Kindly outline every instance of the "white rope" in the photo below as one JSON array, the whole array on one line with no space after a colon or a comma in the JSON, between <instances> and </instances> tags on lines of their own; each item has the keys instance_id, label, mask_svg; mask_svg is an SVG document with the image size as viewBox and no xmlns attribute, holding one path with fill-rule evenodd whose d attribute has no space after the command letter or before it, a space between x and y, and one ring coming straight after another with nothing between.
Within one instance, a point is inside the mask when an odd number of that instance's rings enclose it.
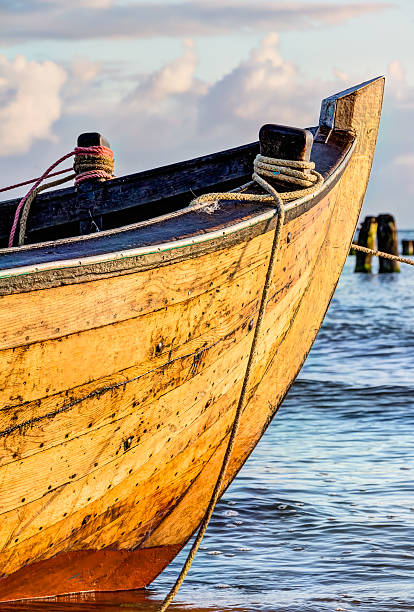
<instances>
[{"instance_id":1,"label":"white rope","mask_svg":"<svg viewBox=\"0 0 414 612\"><path fill-rule=\"evenodd\" d=\"M258 154L254 161L254 171L252 177L253 180L260 184L264 177L270 177L275 180L294 184L303 187L302 189L284 192L278 192L278 197L285 201L298 199L314 193L323 185L324 179L322 175L314 170L315 162L290 160L283 160L276 158L271 158ZM191 207L203 204L225 200L230 201L256 201L269 202L274 201L274 196L268 193L261 195L234 191L230 192L207 193L197 197L190 202Z\"/></svg>"},{"instance_id":2,"label":"white rope","mask_svg":"<svg viewBox=\"0 0 414 612\"><path fill-rule=\"evenodd\" d=\"M260 306L241 391L224 457L221 466L211 497L197 534L181 571L175 583L161 605L158 612L165 612L176 596L190 569L222 491L223 484L236 440L242 414L245 407L248 388L258 340L264 317L275 266L281 243L281 237L285 216L283 199L296 199L314 192L323 184L323 177L314 170L314 163L280 160L259 155L255 158L253 178L268 194L259 195L236 192L204 194L192 201L190 205L194 206L209 202L220 200L232 201L261 200L271 201L275 209L276 224ZM303 186L305 182L310 182L306 189L287 193L280 193L259 174L280 179L280 175L289 177L289 182ZM283 174L276 170L283 167Z\"/></svg>"},{"instance_id":3,"label":"white rope","mask_svg":"<svg viewBox=\"0 0 414 612\"><path fill-rule=\"evenodd\" d=\"M283 160L275 158L268 157L258 154L254 161L254 169L256 174L273 178L286 182L291 183L305 187L312 187L318 180L319 174L314 171L315 166L314 162L306 161Z\"/></svg>"},{"instance_id":4,"label":"white rope","mask_svg":"<svg viewBox=\"0 0 414 612\"><path fill-rule=\"evenodd\" d=\"M230 433L229 439L217 479L206 511L202 520L196 537L192 545L182 569L176 581L157 612L165 612L176 596L190 569L200 545L222 490L227 470L239 429L242 414L245 407L249 383L256 352L257 343L264 318L274 270L279 250L285 214L283 203L277 191L264 179L258 176L258 182L270 195L275 208L276 224L267 270L266 276L261 298L258 316L245 372L241 391Z\"/></svg>"}]
</instances>

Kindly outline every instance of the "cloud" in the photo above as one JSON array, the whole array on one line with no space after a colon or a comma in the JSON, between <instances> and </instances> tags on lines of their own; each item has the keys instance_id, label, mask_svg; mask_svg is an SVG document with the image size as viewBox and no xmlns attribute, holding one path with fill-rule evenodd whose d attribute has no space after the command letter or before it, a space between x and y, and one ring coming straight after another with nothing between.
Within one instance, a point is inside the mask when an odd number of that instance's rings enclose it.
<instances>
[{"instance_id":1,"label":"cloud","mask_svg":"<svg viewBox=\"0 0 414 612\"><path fill-rule=\"evenodd\" d=\"M388 65L384 102L376 153L375 152L374 164L363 212L363 214L377 214L381 212L389 212L395 215L398 226L413 228L412 199L414 195L414 141L407 126L411 126L414 122L414 88L410 86L406 79L404 63L399 59L395 59Z\"/></svg>"},{"instance_id":2,"label":"cloud","mask_svg":"<svg viewBox=\"0 0 414 612\"><path fill-rule=\"evenodd\" d=\"M0 7L4 13L8 12L13 13L20 13L36 11L40 9L49 10L59 6L61 4L61 0L29 0L25 7L24 4L15 0L2 0L2 6ZM77 8L83 8L106 9L112 7L114 4L115 0L71 0L71 6Z\"/></svg>"},{"instance_id":3,"label":"cloud","mask_svg":"<svg viewBox=\"0 0 414 612\"><path fill-rule=\"evenodd\" d=\"M10 61L0 55L0 155L6 156L13 155L27 151L35 139L48 139L52 138L51 129L52 125L61 116L61 106L60 91L66 77L64 70L55 63L48 61L42 63L33 61L28 61L21 55Z\"/></svg>"},{"instance_id":4,"label":"cloud","mask_svg":"<svg viewBox=\"0 0 414 612\"><path fill-rule=\"evenodd\" d=\"M411 155L402 155L398 156L395 158L393 163L396 165L406 165L410 166L414 169L414 154L409 154Z\"/></svg>"},{"instance_id":5,"label":"cloud","mask_svg":"<svg viewBox=\"0 0 414 612\"><path fill-rule=\"evenodd\" d=\"M1 149L7 154L27 151L31 144L42 138L50 138L52 125L61 116L56 132L63 141L63 133L71 133L71 144L80 131L101 131L111 140L116 137L116 145L120 153L119 172L125 173L222 148L233 146L256 139L261 123L273 122L305 126L316 122L321 98L327 94L343 87L344 83L333 76L332 82L306 78L296 65L282 57L279 50L279 36L270 32L251 53L249 57L218 81L206 82L196 78L197 52L193 41L185 40L182 54L152 73L139 76L128 92L117 99L106 80L106 73L113 69L84 59L76 59L64 70L50 61L42 64L18 58L12 64L2 59L4 85L0 85L0 115L3 119L0 128L0 140L9 144Z\"/></svg>"},{"instance_id":6,"label":"cloud","mask_svg":"<svg viewBox=\"0 0 414 612\"><path fill-rule=\"evenodd\" d=\"M322 78L310 78L307 72L281 54L278 35L270 32L248 56L219 80L208 82L196 78L197 49L191 40L185 42L181 53L150 74L134 76L134 81L117 82L118 72L114 66L78 59L64 69L51 62L29 62L21 57L11 62L0 58L0 151L6 155L2 160L3 173L12 182L37 175L53 161L72 148L79 133L86 131L98 131L108 138L116 153L116 174L121 175L190 158L255 140L261 124L271 122L304 127L317 124L320 102L322 98L374 76L366 73L345 73L340 66ZM372 175L363 214L394 213L401 226L409 226L412 218L412 198L414 194L414 143L406 126L414 124L414 90L406 80L404 63L397 58L389 65L383 115ZM21 153L17 163L11 154Z\"/></svg>"},{"instance_id":7,"label":"cloud","mask_svg":"<svg viewBox=\"0 0 414 612\"><path fill-rule=\"evenodd\" d=\"M142 78L138 85L124 100L125 105L129 110L154 113L158 115L166 111L164 103L181 94L191 95L196 95L204 93L206 88L200 81L195 78L195 72L197 59L194 42L191 39L184 42L184 52L182 56L169 62L159 70Z\"/></svg>"},{"instance_id":8,"label":"cloud","mask_svg":"<svg viewBox=\"0 0 414 612\"><path fill-rule=\"evenodd\" d=\"M279 52L278 35L273 33L265 37L248 58L218 81L206 82L196 78L197 52L191 39L184 43L183 52L152 73L138 77L128 92L117 99L106 79L112 68L79 58L64 70L52 62L39 63L29 62L21 57L9 63L3 58L0 70L0 117L0 140L5 155L25 152L40 139L51 138L53 125L56 120L55 134L61 141L60 150L56 149L56 157L62 155L62 147L72 147L77 135L83 131L100 131L113 142L118 151L118 172L122 174L227 147L256 139L260 124L267 122L277 122L295 125L306 125L316 121L321 97L334 90L335 86L323 81L315 82L302 76L297 66L283 58Z\"/></svg>"},{"instance_id":9,"label":"cloud","mask_svg":"<svg viewBox=\"0 0 414 612\"><path fill-rule=\"evenodd\" d=\"M225 138L231 138L231 134L252 138L261 123L272 121L291 124L306 123L311 117L309 102L303 108L301 91L305 84L306 89L310 85L308 81L300 82L298 68L291 62L283 59L278 48L279 37L275 32L265 37L261 44L251 52L250 57L219 81L213 84L200 103L199 131L210 125L211 134L221 135L221 141ZM319 85L310 96L309 101L314 100L319 93Z\"/></svg>"},{"instance_id":10,"label":"cloud","mask_svg":"<svg viewBox=\"0 0 414 612\"><path fill-rule=\"evenodd\" d=\"M350 78L348 73L345 72L337 68L334 68L334 74L337 79L344 82L348 82Z\"/></svg>"},{"instance_id":11,"label":"cloud","mask_svg":"<svg viewBox=\"0 0 414 612\"><path fill-rule=\"evenodd\" d=\"M320 102L323 97L352 83L340 80L334 74L330 80L310 79L293 63L283 58L279 50L279 36L271 32L251 52L249 57L219 80L211 82L202 81L196 77L197 52L193 41L186 41L181 56L172 59L159 69L150 74L138 77L128 93L109 106L100 89L101 75L99 71L90 82L80 84L79 77L75 79L72 68L64 94L66 111L65 125L69 125L68 112L72 113L71 124L81 116L85 131L102 130L118 150L117 170L121 174L163 164L256 140L260 125L270 122L299 126L313 125L317 122ZM81 95L72 96L79 86L82 91ZM85 72L92 73L86 64ZM84 121L89 116L89 125ZM103 112L104 102L107 106Z\"/></svg>"},{"instance_id":12,"label":"cloud","mask_svg":"<svg viewBox=\"0 0 414 612\"><path fill-rule=\"evenodd\" d=\"M167 2L138 2L123 4L109 0L77 0L69 2L58 0L33 0L23 9L19 3L8 2L0 11L4 41L11 43L24 40L48 39L144 38L157 36L178 37L220 35L242 30L247 31L297 30L341 23L352 18L385 10L395 5L384 2L367 2L334 4L327 2L275 2L267 0L248 1L230 0L199 0L173 3Z\"/></svg>"}]
</instances>

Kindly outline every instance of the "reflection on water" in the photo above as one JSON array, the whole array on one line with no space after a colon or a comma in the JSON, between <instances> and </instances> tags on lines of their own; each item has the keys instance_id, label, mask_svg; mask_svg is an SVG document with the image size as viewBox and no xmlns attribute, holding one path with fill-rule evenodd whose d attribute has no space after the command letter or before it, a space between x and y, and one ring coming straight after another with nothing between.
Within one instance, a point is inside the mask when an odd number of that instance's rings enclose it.
<instances>
[{"instance_id":1,"label":"reflection on water","mask_svg":"<svg viewBox=\"0 0 414 612\"><path fill-rule=\"evenodd\" d=\"M400 275L378 276L353 275L353 259L349 259L324 325L307 362L274 422L250 459L219 505L196 560L172 610L179 611L233 611L299 612L350 611L378 612L414 610L414 274L411 268L403 267ZM184 553L159 577L147 592L107 594L1 607L5 610L57 612L94 610L120 612L125 609L155 611L177 575L185 557Z\"/></svg>"},{"instance_id":2,"label":"reflection on water","mask_svg":"<svg viewBox=\"0 0 414 612\"><path fill-rule=\"evenodd\" d=\"M79 611L86 612L117 612L130 610L140 612L157 612L162 601L159 595L152 597L149 590L147 591L133 591L117 593L90 593L68 596L62 596L53 600L44 600L7 604L0 605L1 612L75 612ZM190 607L177 604L171 606L171 612L186 612L190 609L194 612L217 612L223 608L218 608L213 605L206 607ZM233 607L234 612L242 612L246 608Z\"/></svg>"}]
</instances>

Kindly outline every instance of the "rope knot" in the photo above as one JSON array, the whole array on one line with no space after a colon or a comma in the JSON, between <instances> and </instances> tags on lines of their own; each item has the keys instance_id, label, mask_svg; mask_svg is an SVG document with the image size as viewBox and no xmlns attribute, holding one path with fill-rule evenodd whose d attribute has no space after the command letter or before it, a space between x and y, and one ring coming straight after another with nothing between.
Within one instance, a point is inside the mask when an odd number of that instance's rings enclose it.
<instances>
[{"instance_id":1,"label":"rope knot","mask_svg":"<svg viewBox=\"0 0 414 612\"><path fill-rule=\"evenodd\" d=\"M76 175L75 180L75 186L81 182L90 179L106 180L114 178L114 157L113 152L110 148L103 146L90 146L88 147L76 147L74 150L75 157L73 167Z\"/></svg>"},{"instance_id":2,"label":"rope knot","mask_svg":"<svg viewBox=\"0 0 414 612\"><path fill-rule=\"evenodd\" d=\"M315 170L315 163L308 161L286 160L268 157L258 154L254 161L253 181L257 182L264 190L266 194L245 193L241 191L210 193L204 194L193 199L189 204L194 208L205 208L208 203L217 203L221 201L254 202L260 201L270 205L274 204L276 208L280 209L280 202L295 200L316 193L322 186L324 182L323 176ZM302 188L292 191L278 192L264 177L270 177L275 180L291 183Z\"/></svg>"}]
</instances>

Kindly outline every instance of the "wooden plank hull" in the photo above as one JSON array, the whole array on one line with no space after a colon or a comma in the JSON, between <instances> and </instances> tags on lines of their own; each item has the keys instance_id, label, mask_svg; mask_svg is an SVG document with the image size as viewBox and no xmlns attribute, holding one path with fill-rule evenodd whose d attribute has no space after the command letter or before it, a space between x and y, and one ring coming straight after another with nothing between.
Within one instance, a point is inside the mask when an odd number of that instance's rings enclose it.
<instances>
[{"instance_id":1,"label":"wooden plank hull","mask_svg":"<svg viewBox=\"0 0 414 612\"><path fill-rule=\"evenodd\" d=\"M273 236L274 222L268 222L264 228L220 248L183 250L183 254L160 267L145 267L114 276L103 266L101 275L82 280L82 268L74 269L75 282L63 285L50 281L32 290L2 292L0 322L0 446L0 601L50 596L72 592L140 588L150 583L181 549L202 519L219 471L245 372ZM327 103L325 111L333 129L354 131L358 143L335 181L314 204L286 222L249 387L248 398L225 484L229 485L271 421L310 350L332 296L349 249L368 180L375 145L384 83L381 78L335 101L333 118Z\"/></svg>"}]
</instances>

